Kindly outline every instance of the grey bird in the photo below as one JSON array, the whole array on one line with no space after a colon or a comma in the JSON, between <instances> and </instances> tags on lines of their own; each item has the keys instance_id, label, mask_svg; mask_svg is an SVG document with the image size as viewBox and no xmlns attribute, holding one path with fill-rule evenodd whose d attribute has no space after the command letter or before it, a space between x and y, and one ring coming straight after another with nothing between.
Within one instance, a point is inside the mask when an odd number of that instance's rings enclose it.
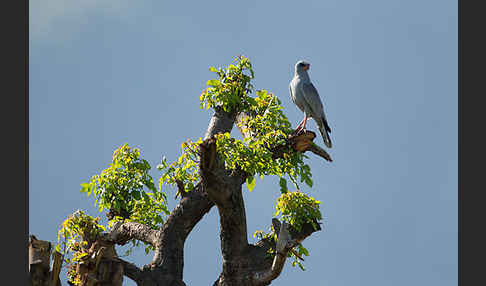
<instances>
[{"instance_id":1,"label":"grey bird","mask_svg":"<svg viewBox=\"0 0 486 286\"><path fill-rule=\"evenodd\" d=\"M306 123L309 118L313 118L317 125L321 134L325 144L329 148L333 147L329 135L331 130L328 124L324 111L322 102L316 89L310 80L308 73L311 64L300 59L295 65L295 71L294 76L289 85L290 92L290 96L295 105L304 113L304 118L297 127L296 132L306 131Z\"/></svg>"}]
</instances>

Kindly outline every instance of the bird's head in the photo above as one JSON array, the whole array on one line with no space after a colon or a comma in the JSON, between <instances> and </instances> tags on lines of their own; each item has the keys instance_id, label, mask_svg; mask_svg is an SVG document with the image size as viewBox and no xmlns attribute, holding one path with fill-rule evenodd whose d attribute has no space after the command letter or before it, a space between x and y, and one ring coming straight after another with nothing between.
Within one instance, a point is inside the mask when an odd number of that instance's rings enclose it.
<instances>
[{"instance_id":1,"label":"bird's head","mask_svg":"<svg viewBox=\"0 0 486 286\"><path fill-rule=\"evenodd\" d=\"M310 63L306 62L308 61L300 60L295 65L295 72L300 72L309 70L310 66Z\"/></svg>"}]
</instances>

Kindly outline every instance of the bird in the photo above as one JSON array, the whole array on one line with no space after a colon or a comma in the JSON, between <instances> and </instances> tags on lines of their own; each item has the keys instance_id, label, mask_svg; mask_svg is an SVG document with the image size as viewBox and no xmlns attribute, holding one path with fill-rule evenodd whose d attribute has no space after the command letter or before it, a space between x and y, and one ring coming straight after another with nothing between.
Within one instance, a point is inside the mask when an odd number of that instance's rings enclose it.
<instances>
[{"instance_id":1,"label":"bird","mask_svg":"<svg viewBox=\"0 0 486 286\"><path fill-rule=\"evenodd\" d=\"M302 131L306 132L306 123L309 118L313 118L317 125L325 144L328 148L332 148L332 143L329 134L331 131L326 118L322 102L317 90L312 83L309 76L308 71L310 67L310 63L300 59L295 65L295 73L289 85L290 92L290 96L293 102L304 114L304 119L299 124L296 129L296 133L300 133Z\"/></svg>"}]
</instances>

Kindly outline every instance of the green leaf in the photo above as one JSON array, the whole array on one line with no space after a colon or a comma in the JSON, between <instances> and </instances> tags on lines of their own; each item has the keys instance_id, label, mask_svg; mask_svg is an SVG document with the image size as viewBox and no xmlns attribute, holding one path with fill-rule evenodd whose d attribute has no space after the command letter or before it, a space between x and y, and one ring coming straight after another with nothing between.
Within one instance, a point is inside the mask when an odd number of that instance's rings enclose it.
<instances>
[{"instance_id":1,"label":"green leaf","mask_svg":"<svg viewBox=\"0 0 486 286\"><path fill-rule=\"evenodd\" d=\"M302 247L302 252L305 256L309 256L308 250L306 248Z\"/></svg>"},{"instance_id":2,"label":"green leaf","mask_svg":"<svg viewBox=\"0 0 486 286\"><path fill-rule=\"evenodd\" d=\"M82 192L88 192L89 188L89 185L91 184L87 183L81 183L82 188L81 191Z\"/></svg>"},{"instance_id":3,"label":"green leaf","mask_svg":"<svg viewBox=\"0 0 486 286\"><path fill-rule=\"evenodd\" d=\"M256 181L254 176L251 176L246 179L247 186L250 192L252 191L256 184Z\"/></svg>"},{"instance_id":4,"label":"green leaf","mask_svg":"<svg viewBox=\"0 0 486 286\"><path fill-rule=\"evenodd\" d=\"M279 184L281 188L281 190L280 188L281 193L286 193L288 190L287 186L287 182L285 178L281 177L280 176Z\"/></svg>"},{"instance_id":5,"label":"green leaf","mask_svg":"<svg viewBox=\"0 0 486 286\"><path fill-rule=\"evenodd\" d=\"M214 67L212 66L208 69L212 72L217 72L217 69Z\"/></svg>"},{"instance_id":6,"label":"green leaf","mask_svg":"<svg viewBox=\"0 0 486 286\"><path fill-rule=\"evenodd\" d=\"M133 198L137 200L140 200L141 196L139 191L133 191L132 194Z\"/></svg>"},{"instance_id":7,"label":"green leaf","mask_svg":"<svg viewBox=\"0 0 486 286\"><path fill-rule=\"evenodd\" d=\"M310 177L305 177L305 183L310 187L314 186L313 185L313 183L312 179L308 178Z\"/></svg>"},{"instance_id":8,"label":"green leaf","mask_svg":"<svg viewBox=\"0 0 486 286\"><path fill-rule=\"evenodd\" d=\"M208 80L206 84L208 86L213 86L215 87L221 85L221 84L218 80L214 79L210 79L212 80Z\"/></svg>"}]
</instances>

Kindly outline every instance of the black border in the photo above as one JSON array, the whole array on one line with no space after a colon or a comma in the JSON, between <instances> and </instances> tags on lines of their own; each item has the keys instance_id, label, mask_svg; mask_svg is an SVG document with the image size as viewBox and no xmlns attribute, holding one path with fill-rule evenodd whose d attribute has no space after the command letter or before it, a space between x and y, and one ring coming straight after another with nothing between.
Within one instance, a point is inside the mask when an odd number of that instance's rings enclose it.
<instances>
[{"instance_id":1,"label":"black border","mask_svg":"<svg viewBox=\"0 0 486 286\"><path fill-rule=\"evenodd\" d=\"M458 193L459 229L458 243L459 275L459 285L463 286L476 285L486 285L486 280L484 274L486 267L485 259L486 255L485 248L486 238L483 219L486 200L484 199L485 185L482 179L484 167L484 147L486 143L484 139L484 124L486 120L482 117L484 113L484 105L479 102L486 94L483 83L486 78L485 65L485 55L486 47L484 43L484 9L478 5L472 5L481 2L470 0L459 0L458 10L459 22L459 43L458 47L459 57L458 67L459 71L459 98L458 102L459 112L459 170Z\"/></svg>"},{"instance_id":2,"label":"black border","mask_svg":"<svg viewBox=\"0 0 486 286\"><path fill-rule=\"evenodd\" d=\"M484 41L484 13L482 7L472 5L480 2L460 0L459 5L459 146L459 190L458 194L459 210L459 285L463 286L474 285L486 285L484 274L486 264L484 260L486 256L485 250L486 236L484 232L483 212L485 201L484 196L485 186L483 178L484 147L486 143L484 139L484 124L486 120L482 117L485 112L483 110L485 105L479 102L486 93L483 82L486 78L485 67L485 55L486 47Z\"/></svg>"},{"instance_id":3,"label":"black border","mask_svg":"<svg viewBox=\"0 0 486 286\"><path fill-rule=\"evenodd\" d=\"M1 184L2 204L1 210L2 234L3 259L1 259L4 272L2 276L2 285L28 285L28 216L29 212L28 205L28 180L29 176L28 161L29 120L28 107L28 92L29 84L28 62L29 56L28 45L29 41L28 24L29 4L27 0L5 2L2 8L1 26L3 30L2 47L1 85L3 90L0 117L2 124L1 134L2 150L1 163L2 167Z\"/></svg>"}]
</instances>

